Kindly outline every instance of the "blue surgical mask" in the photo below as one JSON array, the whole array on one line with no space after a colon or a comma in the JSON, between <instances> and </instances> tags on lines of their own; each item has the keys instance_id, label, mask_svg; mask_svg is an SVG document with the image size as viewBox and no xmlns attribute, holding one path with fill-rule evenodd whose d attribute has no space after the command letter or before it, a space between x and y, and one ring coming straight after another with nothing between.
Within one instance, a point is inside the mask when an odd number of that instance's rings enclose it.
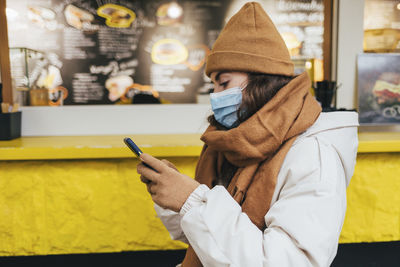
<instances>
[{"instance_id":1,"label":"blue surgical mask","mask_svg":"<svg viewBox=\"0 0 400 267\"><path fill-rule=\"evenodd\" d=\"M238 122L237 111L242 101L242 88L238 87L234 87L217 93L211 93L210 98L211 104L215 119L221 124L227 128L231 129L231 128L235 127L239 124Z\"/></svg>"}]
</instances>

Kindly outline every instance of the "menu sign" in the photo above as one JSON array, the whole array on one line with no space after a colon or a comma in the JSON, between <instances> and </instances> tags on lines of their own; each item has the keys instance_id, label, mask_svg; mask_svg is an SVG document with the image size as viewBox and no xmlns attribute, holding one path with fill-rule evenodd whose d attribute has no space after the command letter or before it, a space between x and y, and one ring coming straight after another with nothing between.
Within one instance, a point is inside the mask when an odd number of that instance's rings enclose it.
<instances>
[{"instance_id":1,"label":"menu sign","mask_svg":"<svg viewBox=\"0 0 400 267\"><path fill-rule=\"evenodd\" d=\"M28 74L31 87L42 87L63 92L64 104L97 104L157 102L170 103L194 103L199 90L205 90L210 87L208 78L204 76L205 59L220 30L223 26L226 4L231 1L180 1L140 0L133 1L125 0L99 0L95 1L73 0L8 0L7 11L10 47L25 47L39 52L43 57L35 63Z\"/></svg>"},{"instance_id":2,"label":"menu sign","mask_svg":"<svg viewBox=\"0 0 400 267\"><path fill-rule=\"evenodd\" d=\"M183 0L177 1L165 0L8 0L7 5L7 13L10 47L19 47L28 48L43 56L34 61L33 66L29 66L25 86L50 89L50 103L56 105L134 103L194 103L199 92L208 92L212 86L204 71L206 57L224 24L247 1L231 0L213 0L205 1ZM322 58L323 10L322 0L265 0L260 2L276 24L290 50L292 58Z\"/></svg>"},{"instance_id":3,"label":"menu sign","mask_svg":"<svg viewBox=\"0 0 400 267\"><path fill-rule=\"evenodd\" d=\"M365 0L364 17L364 30L379 29L400 29L400 2L397 0L384 0L386 1L378 0Z\"/></svg>"},{"instance_id":4,"label":"menu sign","mask_svg":"<svg viewBox=\"0 0 400 267\"><path fill-rule=\"evenodd\" d=\"M400 55L388 53L386 54L364 53L366 54L359 54L357 63L358 67L358 107L361 124L396 124L400 123Z\"/></svg>"},{"instance_id":5,"label":"menu sign","mask_svg":"<svg viewBox=\"0 0 400 267\"><path fill-rule=\"evenodd\" d=\"M324 21L324 7L323 0L276 0L272 6L268 9L271 14L271 18L275 23L285 42L293 59L310 59L312 58L323 59L323 37L324 29L323 25Z\"/></svg>"}]
</instances>

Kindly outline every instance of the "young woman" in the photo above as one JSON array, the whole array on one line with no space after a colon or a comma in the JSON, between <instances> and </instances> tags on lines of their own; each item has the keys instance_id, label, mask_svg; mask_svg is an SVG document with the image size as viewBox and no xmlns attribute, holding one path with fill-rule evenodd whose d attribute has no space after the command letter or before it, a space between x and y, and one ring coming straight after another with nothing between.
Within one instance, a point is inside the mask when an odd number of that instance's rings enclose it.
<instances>
[{"instance_id":1,"label":"young woman","mask_svg":"<svg viewBox=\"0 0 400 267\"><path fill-rule=\"evenodd\" d=\"M210 125L200 139L205 143L196 169L195 180L178 172L172 164L165 160L161 161L143 153L141 159L157 171L139 163L137 170L153 199L157 213L173 238L190 244L182 266L329 266L335 256L346 207L346 190L353 172L356 158L358 117L356 112L339 112L321 113L321 108L309 91L310 81L306 73L294 77L293 66L285 44L265 11L256 3L247 3L226 25L217 39L207 60L206 73L215 85L214 92L210 97L214 115L209 118Z\"/></svg>"}]
</instances>

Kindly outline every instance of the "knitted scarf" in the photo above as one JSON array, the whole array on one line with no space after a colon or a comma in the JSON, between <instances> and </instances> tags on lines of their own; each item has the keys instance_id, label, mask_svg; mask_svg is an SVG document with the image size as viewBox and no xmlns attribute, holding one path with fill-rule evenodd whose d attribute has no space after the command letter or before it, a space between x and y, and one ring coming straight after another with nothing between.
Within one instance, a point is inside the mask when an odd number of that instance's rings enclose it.
<instances>
[{"instance_id":1,"label":"knitted scarf","mask_svg":"<svg viewBox=\"0 0 400 267\"><path fill-rule=\"evenodd\" d=\"M219 175L222 163L225 159L238 168L227 189L232 196L241 206L243 212L247 214L252 222L262 231L266 228L264 217L270 208L270 204L275 188L278 174L284 159L295 139L315 122L321 111L321 107L310 93L310 80L306 72L289 81L287 85L280 89L276 95L252 116L237 127L226 131L218 130L213 126L209 126L200 139L205 143L196 168L195 178L200 184L205 184L211 188L213 183ZM202 264L191 246L188 247L182 267L200 267Z\"/></svg>"}]
</instances>

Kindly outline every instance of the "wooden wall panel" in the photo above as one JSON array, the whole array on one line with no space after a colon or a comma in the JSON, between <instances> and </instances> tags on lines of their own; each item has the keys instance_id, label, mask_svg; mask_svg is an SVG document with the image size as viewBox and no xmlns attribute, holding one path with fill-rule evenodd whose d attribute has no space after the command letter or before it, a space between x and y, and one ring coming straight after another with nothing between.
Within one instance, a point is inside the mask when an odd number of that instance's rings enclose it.
<instances>
[{"instance_id":1,"label":"wooden wall panel","mask_svg":"<svg viewBox=\"0 0 400 267\"><path fill-rule=\"evenodd\" d=\"M324 73L324 79L327 80L331 80L332 76L331 69L332 63L331 65L332 55L332 18L333 4L333 0L324 0L324 41L323 45Z\"/></svg>"},{"instance_id":2,"label":"wooden wall panel","mask_svg":"<svg viewBox=\"0 0 400 267\"><path fill-rule=\"evenodd\" d=\"M7 28L6 9L6 0L0 0L0 60L1 80L3 87L2 93L3 97L3 102L9 103L13 103L12 86L11 80L10 61L9 55L8 32Z\"/></svg>"}]
</instances>

